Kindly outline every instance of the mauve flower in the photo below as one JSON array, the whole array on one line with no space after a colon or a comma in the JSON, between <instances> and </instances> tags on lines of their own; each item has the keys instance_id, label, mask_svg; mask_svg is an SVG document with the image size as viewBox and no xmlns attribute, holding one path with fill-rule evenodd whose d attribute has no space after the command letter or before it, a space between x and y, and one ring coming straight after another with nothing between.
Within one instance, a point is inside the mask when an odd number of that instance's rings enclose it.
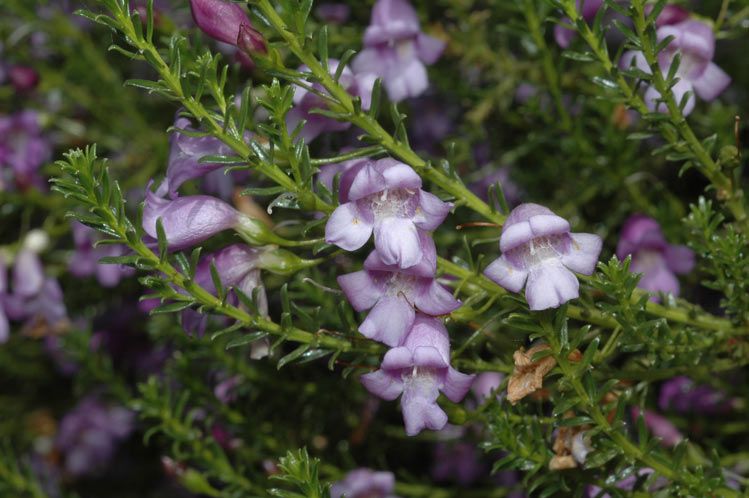
<instances>
[{"instance_id":1,"label":"mauve flower","mask_svg":"<svg viewBox=\"0 0 749 498\"><path fill-rule=\"evenodd\" d=\"M505 199L510 207L516 206L520 203L521 193L520 189L510 176L510 166L503 166L498 168L490 164L478 173L483 175L481 179L470 184L470 190L487 202L489 198L489 188L498 182L501 186Z\"/></svg>"},{"instance_id":2,"label":"mauve flower","mask_svg":"<svg viewBox=\"0 0 749 498\"><path fill-rule=\"evenodd\" d=\"M500 394L498 390L504 379L504 374L497 372L484 372L477 375L471 387L471 390L479 403L483 403L493 392L498 399Z\"/></svg>"},{"instance_id":3,"label":"mauve flower","mask_svg":"<svg viewBox=\"0 0 749 498\"><path fill-rule=\"evenodd\" d=\"M470 388L474 376L461 373L450 367L450 348L447 330L440 320L417 313L414 324L402 346L391 349L384 356L380 369L374 372L362 375L361 382L370 392L386 400L393 400L402 394L401 403L406 433L410 436L416 435L424 429L441 430L447 422L447 416L437 403L440 390L453 402L460 402Z\"/></svg>"},{"instance_id":4,"label":"mauve flower","mask_svg":"<svg viewBox=\"0 0 749 498\"><path fill-rule=\"evenodd\" d=\"M682 112L686 117L695 107L694 94L709 102L713 100L728 87L731 81L730 77L712 61L715 49L715 36L709 24L694 20L687 20L676 24L662 26L656 31L659 42L670 36L674 37L667 47L658 54L658 65L665 76L668 72L677 53L681 59L676 75L678 80L671 90L676 103L680 104L687 92L691 92ZM650 68L641 52L629 51L623 54L620 60L620 67L627 69L633 65L650 75ZM645 92L644 99L651 111L668 112L665 104L656 102L662 97L653 86L649 86Z\"/></svg>"},{"instance_id":5,"label":"mauve flower","mask_svg":"<svg viewBox=\"0 0 749 498\"><path fill-rule=\"evenodd\" d=\"M317 181L324 186L332 193L335 176L339 174L343 174L354 167L361 163L365 163L371 161L371 159L364 157L366 158L357 158L337 163L326 164L320 167L317 176ZM345 149L340 152L347 152Z\"/></svg>"},{"instance_id":6,"label":"mauve flower","mask_svg":"<svg viewBox=\"0 0 749 498\"><path fill-rule=\"evenodd\" d=\"M422 232L420 235L422 248L426 248L424 257L420 263L407 269L401 269L394 265L385 264L377 252L372 252L365 261L363 270L339 276L337 280L345 295L356 311L371 310L364 322L360 325L359 330L363 335L392 347L400 345L414 322L417 308L422 313L435 316L449 314L460 306L460 302L455 299L452 294L437 282L434 276L436 264L436 254L434 243L428 235Z\"/></svg>"},{"instance_id":7,"label":"mauve flower","mask_svg":"<svg viewBox=\"0 0 749 498\"><path fill-rule=\"evenodd\" d=\"M286 117L286 125L289 133L294 131L301 121L306 121L297 137L309 143L322 133L347 130L352 124L346 121L340 121L312 112L316 109L327 109L327 103L322 97L300 86L294 85L293 106ZM374 81L366 76L356 75L346 66L342 71L338 83L350 94L361 98L362 109L368 110L371 103L371 92ZM336 73L339 63L337 59L328 59L328 68L331 75ZM326 94L328 93L320 83L312 83L312 87L318 92ZM310 71L308 67L304 65L297 70L303 73Z\"/></svg>"},{"instance_id":8,"label":"mauve flower","mask_svg":"<svg viewBox=\"0 0 749 498\"><path fill-rule=\"evenodd\" d=\"M18 189L23 190L35 186L39 189L46 189L46 184L39 175L38 169L51 158L51 146L47 138L43 136L39 121L39 115L33 111L23 111L9 116L0 116L0 191L8 190L13 183Z\"/></svg>"},{"instance_id":9,"label":"mauve flower","mask_svg":"<svg viewBox=\"0 0 749 498\"><path fill-rule=\"evenodd\" d=\"M500 240L501 256L489 265L484 272L489 278L511 292L519 292L525 285L525 295L531 311L557 307L579 296L579 282L573 272L589 275L593 273L602 247L602 240L598 235L582 233L571 233L569 223L545 207L527 202L514 208L504 223Z\"/></svg>"},{"instance_id":10,"label":"mauve flower","mask_svg":"<svg viewBox=\"0 0 749 498\"><path fill-rule=\"evenodd\" d=\"M239 375L235 375L226 378L219 382L213 389L214 396L222 403L227 404L236 400L237 396L236 388L241 384L242 379Z\"/></svg>"},{"instance_id":11,"label":"mauve flower","mask_svg":"<svg viewBox=\"0 0 749 498\"><path fill-rule=\"evenodd\" d=\"M670 409L682 413L689 414L693 413L714 414L724 413L730 410L732 406L731 401L727 399L725 394L708 385L696 385L692 380L685 376L678 376L665 382L661 387L658 402L659 409L665 411Z\"/></svg>"},{"instance_id":12,"label":"mauve flower","mask_svg":"<svg viewBox=\"0 0 749 498\"><path fill-rule=\"evenodd\" d=\"M373 7L371 21L364 35L364 49L357 55L352 64L355 72L372 75L381 79L391 101L397 102L409 97L415 97L423 93L428 88L428 78L425 66L433 64L441 55L445 47L445 42L421 32L419 20L416 12L407 0L378 0Z\"/></svg>"},{"instance_id":13,"label":"mauve flower","mask_svg":"<svg viewBox=\"0 0 749 498\"><path fill-rule=\"evenodd\" d=\"M36 70L30 67L14 65L8 71L8 78L16 91L20 93L32 91L39 84L39 75Z\"/></svg>"},{"instance_id":14,"label":"mauve flower","mask_svg":"<svg viewBox=\"0 0 749 498\"><path fill-rule=\"evenodd\" d=\"M251 22L245 10L238 3L225 0L190 0L191 11L194 21L198 28L211 38L227 44L237 45L240 35L241 25L251 26Z\"/></svg>"},{"instance_id":15,"label":"mauve flower","mask_svg":"<svg viewBox=\"0 0 749 498\"><path fill-rule=\"evenodd\" d=\"M175 130L170 138L170 150L166 177L157 190L157 195L162 198L168 193L172 199L178 196L177 190L186 181L204 176L211 172L226 166L219 163L208 163L200 162L201 158L211 155L232 155L232 150L221 141L211 136L198 137L190 136L179 131L184 130L191 132L199 131L191 127L190 119L178 116L174 123Z\"/></svg>"},{"instance_id":16,"label":"mauve flower","mask_svg":"<svg viewBox=\"0 0 749 498\"><path fill-rule=\"evenodd\" d=\"M695 265L695 257L693 252L685 246L668 244L657 221L652 218L639 214L634 214L624 224L616 253L618 259L624 260L628 255L632 255L631 272L643 274L637 286L652 293L662 292L678 296L680 292L680 285L676 275L689 273ZM651 300L656 301L660 299L656 296L652 296Z\"/></svg>"},{"instance_id":17,"label":"mauve flower","mask_svg":"<svg viewBox=\"0 0 749 498\"><path fill-rule=\"evenodd\" d=\"M94 397L88 397L83 400L63 418L60 424L55 443L56 448L64 455L64 467L67 472L75 476L79 476L93 473L106 465L114 455L117 445L128 437L133 428L134 420L134 413L122 407L106 405Z\"/></svg>"},{"instance_id":18,"label":"mauve flower","mask_svg":"<svg viewBox=\"0 0 749 498\"><path fill-rule=\"evenodd\" d=\"M632 407L631 412L633 418L636 419L641 415L646 426L652 433L656 437L660 439L662 444L667 447L672 447L678 444L684 437L680 432L667 418L649 410L642 411L639 407Z\"/></svg>"},{"instance_id":19,"label":"mauve flower","mask_svg":"<svg viewBox=\"0 0 749 498\"><path fill-rule=\"evenodd\" d=\"M391 472L381 471L375 471L365 468L359 468L348 473L343 480L335 483L331 487L330 492L331 498L398 498L393 494L395 486L395 480L394 476Z\"/></svg>"},{"instance_id":20,"label":"mauve flower","mask_svg":"<svg viewBox=\"0 0 749 498\"><path fill-rule=\"evenodd\" d=\"M603 3L603 0L576 0L576 8L581 14L583 19L587 22L593 21ZM554 38L558 45L563 48L567 48L576 35L576 31L562 24L557 24L554 28ZM571 24L572 22L569 18L565 17L561 21L565 24Z\"/></svg>"},{"instance_id":21,"label":"mauve flower","mask_svg":"<svg viewBox=\"0 0 749 498\"><path fill-rule=\"evenodd\" d=\"M326 241L349 251L361 248L374 232L374 245L381 259L385 264L406 268L416 265L424 259L425 251L419 231L432 231L440 225L452 208L452 204L443 202L432 194L421 190L422 182L418 174L408 166L393 159L382 159L357 164L342 176L339 195L341 203L331 215L325 229Z\"/></svg>"},{"instance_id":22,"label":"mauve flower","mask_svg":"<svg viewBox=\"0 0 749 498\"><path fill-rule=\"evenodd\" d=\"M350 13L350 6L343 3L320 3L315 9L315 13L318 18L330 24L343 24L348 20Z\"/></svg>"},{"instance_id":23,"label":"mauve flower","mask_svg":"<svg viewBox=\"0 0 749 498\"><path fill-rule=\"evenodd\" d=\"M416 98L409 101L410 111L409 115L418 116L418 120L408 120L408 133L409 141L414 150L436 155L439 151L441 143L452 133L455 127L454 118L458 110L443 96L429 95Z\"/></svg>"},{"instance_id":24,"label":"mauve flower","mask_svg":"<svg viewBox=\"0 0 749 498\"><path fill-rule=\"evenodd\" d=\"M152 182L149 183L146 189L146 197L144 205L142 225L145 232L153 239L157 239L156 222L160 217L170 250L177 250L187 248L204 241L225 230L232 229L250 234L255 233L260 229L259 222L244 215L222 200L210 196L200 195L179 197L170 200L161 197L150 189Z\"/></svg>"},{"instance_id":25,"label":"mauve flower","mask_svg":"<svg viewBox=\"0 0 749 498\"><path fill-rule=\"evenodd\" d=\"M657 27L668 25L677 24L686 20L690 17L690 12L683 7L678 5L666 5L662 10L658 16L655 23ZM645 5L645 12L648 16L652 10L653 4Z\"/></svg>"},{"instance_id":26,"label":"mauve flower","mask_svg":"<svg viewBox=\"0 0 749 498\"><path fill-rule=\"evenodd\" d=\"M98 261L103 257L121 256L127 253L125 246L107 244L95 248L94 244L98 238L96 231L78 222L73 222L72 229L75 249L68 264L68 268L71 274L79 278L83 278L95 275L100 284L105 287L115 287L122 278L134 275L134 269L123 265L111 264L99 264Z\"/></svg>"},{"instance_id":27,"label":"mauve flower","mask_svg":"<svg viewBox=\"0 0 749 498\"><path fill-rule=\"evenodd\" d=\"M453 481L462 486L467 486L488 473L487 465L482 461L480 452L474 444L467 442L460 442L450 443L440 442L435 445L431 475L437 482Z\"/></svg>"}]
</instances>

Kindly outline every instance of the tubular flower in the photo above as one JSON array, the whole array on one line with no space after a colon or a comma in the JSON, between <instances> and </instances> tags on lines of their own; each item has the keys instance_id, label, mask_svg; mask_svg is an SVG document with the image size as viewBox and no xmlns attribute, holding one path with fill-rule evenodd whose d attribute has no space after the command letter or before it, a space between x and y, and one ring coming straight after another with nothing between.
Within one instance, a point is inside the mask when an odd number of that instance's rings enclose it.
<instances>
[{"instance_id":1,"label":"tubular flower","mask_svg":"<svg viewBox=\"0 0 749 498\"><path fill-rule=\"evenodd\" d=\"M289 134L296 129L300 122L305 121L298 137L309 143L321 134L326 132L343 131L351 126L350 122L340 121L312 112L316 109L326 109L327 105L324 98L300 86L294 86L293 107L286 117L286 124ZM374 80L360 75L355 75L346 65L341 72L338 82L350 95L360 97L362 102L362 109L368 110L371 103L371 93ZM328 59L328 69L331 75L335 75L338 69L339 61L335 59ZM311 86L318 92L324 94L328 93L320 83L315 83ZM302 73L310 71L308 66L304 65L297 70Z\"/></svg>"},{"instance_id":2,"label":"tubular flower","mask_svg":"<svg viewBox=\"0 0 749 498\"><path fill-rule=\"evenodd\" d=\"M693 269L695 262L695 257L693 252L685 246L668 244L657 221L649 217L639 214L630 217L624 224L616 253L618 258L622 260L628 256L632 256L631 272L644 274L637 286L652 293L661 292L678 296L680 292L680 285L676 275L689 273ZM660 300L656 295L650 298L654 301Z\"/></svg>"},{"instance_id":3,"label":"tubular flower","mask_svg":"<svg viewBox=\"0 0 749 498\"><path fill-rule=\"evenodd\" d=\"M501 256L486 268L485 275L509 291L518 293L525 285L525 295L531 310L540 310L557 307L579 296L579 283L573 272L589 275L593 273L602 245L601 238L595 234L571 233L569 223L545 207L536 204L526 203L518 206L510 213L503 227L500 242Z\"/></svg>"},{"instance_id":4,"label":"tubular flower","mask_svg":"<svg viewBox=\"0 0 749 498\"><path fill-rule=\"evenodd\" d=\"M9 116L0 116L0 192L14 189L23 190L33 187L40 189L46 188L46 184L39 174L39 168L50 159L52 148L48 139L43 136L38 113L31 111L22 111Z\"/></svg>"},{"instance_id":5,"label":"tubular flower","mask_svg":"<svg viewBox=\"0 0 749 498\"><path fill-rule=\"evenodd\" d=\"M724 413L731 410L734 404L724 393L715 389L709 385L704 384L698 385L692 380L685 376L677 376L667 381L662 385L658 400L658 407L663 411L671 409L684 414L692 413L715 414Z\"/></svg>"},{"instance_id":6,"label":"tubular flower","mask_svg":"<svg viewBox=\"0 0 749 498\"><path fill-rule=\"evenodd\" d=\"M333 484L330 490L331 498L398 498L393 494L395 486L395 480L394 476L391 472L381 471L375 471L365 468L361 468L349 472L342 481L337 482Z\"/></svg>"},{"instance_id":7,"label":"tubular flower","mask_svg":"<svg viewBox=\"0 0 749 498\"><path fill-rule=\"evenodd\" d=\"M359 330L363 335L392 347L400 345L414 322L417 309L423 313L434 316L447 314L458 308L461 304L449 292L436 281L434 277L436 258L434 243L423 231L420 235L422 248L426 248L423 260L418 264L407 269L401 269L394 265L385 264L377 252L372 252L365 261L364 270L340 276L337 280L348 300L357 311L371 310L364 322L360 325Z\"/></svg>"},{"instance_id":8,"label":"tubular flower","mask_svg":"<svg viewBox=\"0 0 749 498\"><path fill-rule=\"evenodd\" d=\"M189 0L193 19L198 28L211 38L224 43L238 46L243 25L251 26L251 22L246 12L238 3L222 0Z\"/></svg>"},{"instance_id":9,"label":"tubular flower","mask_svg":"<svg viewBox=\"0 0 749 498\"><path fill-rule=\"evenodd\" d=\"M688 115L694 109L695 103L694 93L705 101L712 101L727 88L731 81L730 77L712 61L715 49L715 36L710 26L697 20L687 20L679 23L664 25L658 28L657 36L660 41L670 36L673 38L667 47L658 54L658 64L664 75L668 73L676 55L680 54L680 62L676 75L679 79L672 88L673 96L677 104L680 104L687 93L691 92L683 110L683 115ZM623 53L620 63L621 68L627 68L633 65L649 74L650 68L641 52L631 51ZM668 112L665 104L657 102L662 97L653 85L646 89L644 98L649 108L654 111Z\"/></svg>"},{"instance_id":10,"label":"tubular flower","mask_svg":"<svg viewBox=\"0 0 749 498\"><path fill-rule=\"evenodd\" d=\"M201 195L180 197L170 200L159 197L157 193L150 191L150 182L146 192L146 198L143 211L143 229L153 239L157 238L156 223L160 218L170 249L183 249L204 241L220 232L237 227L241 222L243 215L228 204L214 197Z\"/></svg>"},{"instance_id":11,"label":"tubular flower","mask_svg":"<svg viewBox=\"0 0 749 498\"><path fill-rule=\"evenodd\" d=\"M408 166L393 159L383 159L376 161L366 161L353 167L342 176L339 195L342 203L331 215L325 230L326 241L349 251L361 248L374 232L374 245L383 264L407 268L417 265L424 257L425 251L419 231L432 231L440 225L452 208L452 204L443 202L433 195L421 189L422 181L418 174Z\"/></svg>"},{"instance_id":12,"label":"tubular flower","mask_svg":"<svg viewBox=\"0 0 749 498\"><path fill-rule=\"evenodd\" d=\"M456 402L462 400L472 384L474 376L460 373L450 366L450 349L447 331L440 320L418 314L411 329L402 346L391 349L384 355L380 370L361 376L361 382L370 392L386 400L393 400L402 395L401 403L406 433L411 436L416 435L424 429L441 430L447 422L447 416L436 402L441 390L449 400Z\"/></svg>"},{"instance_id":13,"label":"tubular flower","mask_svg":"<svg viewBox=\"0 0 749 498\"><path fill-rule=\"evenodd\" d=\"M123 256L126 252L126 248L121 245L106 245L94 247L97 238L94 230L78 222L73 222L72 228L75 250L68 263L69 272L79 279L95 275L99 283L105 287L115 287L121 279L134 274L134 269L126 266L114 264L98 264L99 258L111 256Z\"/></svg>"},{"instance_id":14,"label":"tubular flower","mask_svg":"<svg viewBox=\"0 0 749 498\"><path fill-rule=\"evenodd\" d=\"M354 60L352 65L356 73L368 74L381 78L391 100L397 102L409 97L415 97L423 93L428 88L428 79L425 65L431 65L440 57L445 47L445 43L438 39L422 33L416 12L407 0L378 0L372 10L371 22L364 35L364 48Z\"/></svg>"}]
</instances>

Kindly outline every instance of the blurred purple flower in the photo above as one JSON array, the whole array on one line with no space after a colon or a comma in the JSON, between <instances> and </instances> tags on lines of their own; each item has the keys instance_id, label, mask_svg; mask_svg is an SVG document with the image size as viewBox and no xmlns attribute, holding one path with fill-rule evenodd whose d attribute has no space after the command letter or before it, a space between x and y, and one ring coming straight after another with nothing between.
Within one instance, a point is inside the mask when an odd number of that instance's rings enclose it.
<instances>
[{"instance_id":1,"label":"blurred purple flower","mask_svg":"<svg viewBox=\"0 0 749 498\"><path fill-rule=\"evenodd\" d=\"M8 71L8 79L16 91L20 93L29 92L35 89L39 82L39 74L35 69L25 66L13 65Z\"/></svg>"},{"instance_id":2,"label":"blurred purple flower","mask_svg":"<svg viewBox=\"0 0 749 498\"><path fill-rule=\"evenodd\" d=\"M680 292L680 285L676 275L689 273L695 265L695 257L693 252L685 246L668 244L656 220L641 214L634 214L624 224L616 252L617 258L624 260L628 255L632 255L631 272L643 274L637 286L652 293L662 292L678 296ZM650 300L658 301L660 297L653 295Z\"/></svg>"},{"instance_id":3,"label":"blurred purple flower","mask_svg":"<svg viewBox=\"0 0 749 498\"><path fill-rule=\"evenodd\" d=\"M471 387L471 390L479 403L482 403L487 400L493 392L498 399L501 393L498 390L504 379L504 374L497 372L484 372L477 375Z\"/></svg>"},{"instance_id":4,"label":"blurred purple flower","mask_svg":"<svg viewBox=\"0 0 749 498\"><path fill-rule=\"evenodd\" d=\"M510 207L516 206L521 201L520 189L510 177L510 166L503 166L498 168L492 165L489 165L481 170L483 177L470 185L471 190L484 200L488 200L489 194L489 188L496 183L500 184L506 200Z\"/></svg>"},{"instance_id":5,"label":"blurred purple flower","mask_svg":"<svg viewBox=\"0 0 749 498\"><path fill-rule=\"evenodd\" d=\"M106 257L121 256L127 253L126 247L121 245L104 245L94 248L94 244L98 238L96 231L76 221L72 225L73 237L75 245L75 249L68 264L68 268L71 274L79 278L83 278L95 275L102 286L107 287L115 287L122 278L134 275L134 269L123 265L113 264L98 264L99 258Z\"/></svg>"},{"instance_id":6,"label":"blurred purple flower","mask_svg":"<svg viewBox=\"0 0 749 498\"><path fill-rule=\"evenodd\" d=\"M489 265L484 272L489 278L511 292L519 292L525 285L525 295L531 311L557 307L579 296L579 283L573 272L589 275L593 273L602 247L602 240L598 235L582 233L571 233L569 223L545 207L535 204L528 203L517 206L510 214L503 225L500 241L501 256Z\"/></svg>"},{"instance_id":7,"label":"blurred purple flower","mask_svg":"<svg viewBox=\"0 0 749 498\"><path fill-rule=\"evenodd\" d=\"M350 127L351 123L344 121L338 121L332 118L312 112L316 109L327 109L326 101L320 96L300 86L294 86L293 107L286 116L287 132L292 133L301 122L306 121L297 137L308 143L317 138L320 134L328 132L343 131ZM374 80L355 74L346 66L342 70L338 82L350 94L361 98L362 109L368 110L371 103L371 93ZM339 61L335 59L328 59L328 68L331 75L335 74L338 68ZM328 93L320 83L313 83L312 87L318 92L324 94ZM308 67L303 65L297 71L304 73L309 71Z\"/></svg>"},{"instance_id":8,"label":"blurred purple flower","mask_svg":"<svg viewBox=\"0 0 749 498\"><path fill-rule=\"evenodd\" d=\"M350 6L343 3L320 3L315 9L316 16L323 21L332 24L343 24L349 19L350 13Z\"/></svg>"},{"instance_id":9,"label":"blurred purple flower","mask_svg":"<svg viewBox=\"0 0 749 498\"><path fill-rule=\"evenodd\" d=\"M55 443L56 448L64 455L64 467L67 472L75 476L80 476L94 473L108 464L114 455L117 445L128 437L133 429L134 415L131 411L121 407L107 405L90 395L82 401L62 419Z\"/></svg>"},{"instance_id":10,"label":"blurred purple flower","mask_svg":"<svg viewBox=\"0 0 749 498\"><path fill-rule=\"evenodd\" d=\"M685 376L678 376L665 382L661 387L658 402L660 410L665 411L670 409L682 413L688 414L692 413L715 414L724 413L730 410L732 406L731 401L727 399L725 394L707 385L696 385L692 380Z\"/></svg>"},{"instance_id":11,"label":"blurred purple flower","mask_svg":"<svg viewBox=\"0 0 749 498\"><path fill-rule=\"evenodd\" d=\"M0 191L11 190L13 185L20 190L25 190L33 186L41 190L46 189L46 184L40 176L38 171L41 166L50 159L52 150L51 145L46 137L42 135L39 116L36 112L27 110L8 116L0 116Z\"/></svg>"},{"instance_id":12,"label":"blurred purple flower","mask_svg":"<svg viewBox=\"0 0 749 498\"><path fill-rule=\"evenodd\" d=\"M678 444L684 437L678 429L665 417L649 410L642 410L638 407L632 407L631 412L633 418L636 419L642 416L645 424L655 437L659 438L664 446L668 447L672 447Z\"/></svg>"},{"instance_id":13,"label":"blurred purple flower","mask_svg":"<svg viewBox=\"0 0 749 498\"><path fill-rule=\"evenodd\" d=\"M452 294L438 283L434 277L436 265L436 254L433 241L427 234L420 232L421 246L426 248L424 257L420 263L407 269L401 269L394 265L385 264L377 252L372 252L365 261L363 270L339 276L337 280L345 295L356 311L372 309L358 329L363 335L392 347L400 345L414 322L416 310L432 316L449 314L460 306L460 302L455 299Z\"/></svg>"},{"instance_id":14,"label":"blurred purple flower","mask_svg":"<svg viewBox=\"0 0 749 498\"><path fill-rule=\"evenodd\" d=\"M352 64L355 72L382 78L383 84L391 100L397 102L409 97L415 97L423 93L428 88L428 78L425 66L433 64L441 56L446 44L438 39L422 33L417 13L407 0L378 0L373 7L371 21L364 35L364 49L357 55Z\"/></svg>"},{"instance_id":15,"label":"blurred purple flower","mask_svg":"<svg viewBox=\"0 0 749 498\"><path fill-rule=\"evenodd\" d=\"M440 320L417 313L412 329L409 332L402 346L391 349L384 356L380 370L363 375L360 379L367 390L385 400L393 400L402 394L401 403L406 433L412 437L424 429L441 430L447 422L447 416L436 402L441 390L447 398L456 403L462 400L473 382L474 376L461 373L450 367L450 348L447 330Z\"/></svg>"},{"instance_id":16,"label":"blurred purple flower","mask_svg":"<svg viewBox=\"0 0 749 498\"><path fill-rule=\"evenodd\" d=\"M452 443L440 442L435 445L431 475L437 482L453 481L462 486L468 486L484 475L488 474L488 466L482 461L480 452L476 446L469 442L458 442Z\"/></svg>"},{"instance_id":17,"label":"blurred purple flower","mask_svg":"<svg viewBox=\"0 0 749 498\"><path fill-rule=\"evenodd\" d=\"M221 141L211 136L195 137L179 131L194 132L200 131L191 127L190 119L178 116L174 123L175 130L170 138L170 151L166 177L157 190L157 195L162 198L168 194L172 199L178 196L177 190L186 181L204 176L213 171L224 168L225 164L200 162L201 158L211 155L232 155L232 150Z\"/></svg>"},{"instance_id":18,"label":"blurred purple flower","mask_svg":"<svg viewBox=\"0 0 749 498\"><path fill-rule=\"evenodd\" d=\"M438 152L442 142L454 129L455 108L441 96L429 95L416 98L409 101L411 114L420 118L408 121L408 135L410 143L415 150L434 154Z\"/></svg>"},{"instance_id":19,"label":"blurred purple flower","mask_svg":"<svg viewBox=\"0 0 749 498\"><path fill-rule=\"evenodd\" d=\"M683 109L684 116L691 113L695 105L695 94L707 102L712 101L729 86L731 79L725 72L712 62L715 50L715 35L708 24L695 20L687 20L679 23L661 26L656 32L659 42L670 36L674 37L667 47L658 54L658 64L664 75L668 73L677 53L681 59L676 75L678 80L671 90L676 103L680 104L687 93L691 93ZM622 54L619 66L624 69L634 66L650 75L650 68L641 52L629 51ZM645 92L644 98L651 111L668 112L664 103L659 103L660 95L654 86L649 86Z\"/></svg>"},{"instance_id":20,"label":"blurred purple flower","mask_svg":"<svg viewBox=\"0 0 749 498\"><path fill-rule=\"evenodd\" d=\"M644 482L649 476L655 472L652 468L642 468L637 470L635 474L629 476L621 480L615 484L616 488L628 491L634 491L635 487L638 482ZM610 494L606 493L599 487L594 485L589 485L587 491L588 498L612 498ZM647 491L652 492L656 491L661 488L665 487L668 482L664 479L659 477L649 488Z\"/></svg>"},{"instance_id":21,"label":"blurred purple flower","mask_svg":"<svg viewBox=\"0 0 749 498\"><path fill-rule=\"evenodd\" d=\"M361 468L349 472L342 481L337 482L332 485L330 492L331 498L398 498L393 494L395 487L395 480L394 476L391 472L381 471L375 471L365 468Z\"/></svg>"},{"instance_id":22,"label":"blurred purple flower","mask_svg":"<svg viewBox=\"0 0 749 498\"><path fill-rule=\"evenodd\" d=\"M432 231L440 225L452 208L452 204L443 202L432 194L421 190L422 181L418 174L408 166L393 159L382 159L359 163L347 171L342 177L339 195L341 203L328 220L325 231L326 241L349 251L361 248L374 232L374 245L383 263L404 268L414 266L423 260L425 252L419 231Z\"/></svg>"}]
</instances>

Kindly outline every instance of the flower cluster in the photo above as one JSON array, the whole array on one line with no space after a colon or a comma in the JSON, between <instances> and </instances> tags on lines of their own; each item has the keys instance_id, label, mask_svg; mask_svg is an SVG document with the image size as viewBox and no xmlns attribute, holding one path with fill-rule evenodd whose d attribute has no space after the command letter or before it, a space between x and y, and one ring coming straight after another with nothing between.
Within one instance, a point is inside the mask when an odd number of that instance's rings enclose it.
<instances>
[{"instance_id":1,"label":"flower cluster","mask_svg":"<svg viewBox=\"0 0 749 498\"><path fill-rule=\"evenodd\" d=\"M365 261L364 270L338 277L338 282L352 306L358 311L372 310L359 328L361 334L392 347L384 357L380 370L362 376L362 382L369 391L387 400L393 400L402 394L401 403L407 434L415 435L425 428L439 430L447 423L447 416L436 403L440 390L452 401L460 401L469 389L473 377L457 372L450 366L449 339L446 328L436 316L448 314L459 307L460 303L435 280L437 250L429 233L440 225L453 206L422 190L421 177L409 166L392 159L360 161L350 166L341 176L339 194L341 203L329 218L326 227L326 241L349 251L360 249L374 233L374 250Z\"/></svg>"}]
</instances>

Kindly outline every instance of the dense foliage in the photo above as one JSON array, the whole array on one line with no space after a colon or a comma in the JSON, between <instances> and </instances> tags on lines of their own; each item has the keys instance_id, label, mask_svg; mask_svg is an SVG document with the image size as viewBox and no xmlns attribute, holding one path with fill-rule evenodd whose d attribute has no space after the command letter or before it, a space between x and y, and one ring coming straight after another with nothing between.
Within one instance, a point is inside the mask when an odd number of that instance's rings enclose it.
<instances>
[{"instance_id":1,"label":"dense foliage","mask_svg":"<svg viewBox=\"0 0 749 498\"><path fill-rule=\"evenodd\" d=\"M749 7L742 1L548 0L391 0L327 3L308 0L3 0L0 6L0 190L3 227L0 252L0 496L60 497L139 496L284 497L743 496L749 488L747 363L749 348L749 221L743 146L749 139L739 111L749 105L749 71L742 52L749 42Z\"/></svg>"}]
</instances>

